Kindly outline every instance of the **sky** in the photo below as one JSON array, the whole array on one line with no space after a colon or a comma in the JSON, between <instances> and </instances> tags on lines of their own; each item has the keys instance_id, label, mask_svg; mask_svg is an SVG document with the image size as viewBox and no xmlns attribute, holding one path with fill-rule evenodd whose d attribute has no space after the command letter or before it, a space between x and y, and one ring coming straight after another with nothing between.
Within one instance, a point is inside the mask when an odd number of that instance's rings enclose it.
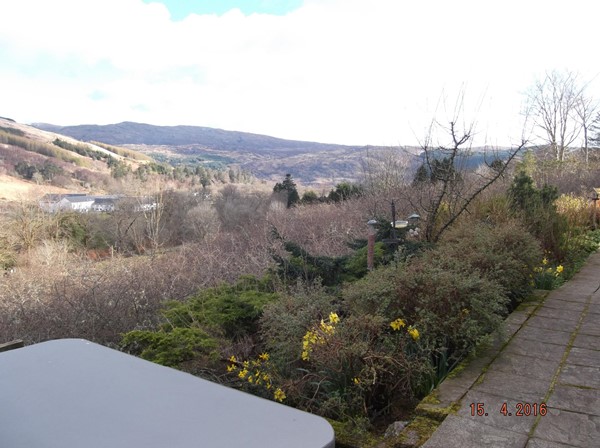
<instances>
[{"instance_id":1,"label":"sky","mask_svg":"<svg viewBox=\"0 0 600 448\"><path fill-rule=\"evenodd\" d=\"M600 69L596 32L599 8L593 0L556 1L552 0L247 0L0 0L0 115L24 123L43 122L61 125L104 124L132 121L161 125L196 125L271 135L282 138L356 145L412 145L423 141L432 120L473 124L478 144L505 146L532 135L522 127L525 94L535 81L551 70L573 70L587 86L589 95L600 99ZM462 104L460 116L456 118L456 104Z\"/></svg>"}]
</instances>

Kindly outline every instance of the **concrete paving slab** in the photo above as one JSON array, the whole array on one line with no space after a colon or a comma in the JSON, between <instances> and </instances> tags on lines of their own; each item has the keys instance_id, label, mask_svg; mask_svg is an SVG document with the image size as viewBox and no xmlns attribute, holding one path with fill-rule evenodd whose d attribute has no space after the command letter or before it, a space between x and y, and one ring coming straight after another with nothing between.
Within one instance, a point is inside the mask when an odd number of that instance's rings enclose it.
<instances>
[{"instance_id":1,"label":"concrete paving slab","mask_svg":"<svg viewBox=\"0 0 600 448\"><path fill-rule=\"evenodd\" d=\"M586 304L593 290L588 285L584 288L578 288L573 286L566 290L560 292L557 290L552 293L546 300L546 302L555 300L559 300L565 304L565 306L575 306L571 304L574 303Z\"/></svg>"},{"instance_id":2,"label":"concrete paving slab","mask_svg":"<svg viewBox=\"0 0 600 448\"><path fill-rule=\"evenodd\" d=\"M545 307L549 307L567 310L579 311L583 311L585 307L585 302L583 301L574 302L565 300L557 296L555 297L550 297L546 299L543 305Z\"/></svg>"},{"instance_id":3,"label":"concrete paving slab","mask_svg":"<svg viewBox=\"0 0 600 448\"><path fill-rule=\"evenodd\" d=\"M559 330L558 329L552 330L535 327L531 327L528 325L524 325L510 342L512 343L516 342L521 338L562 345L566 346L569 342L571 336L571 332Z\"/></svg>"},{"instance_id":4,"label":"concrete paving slab","mask_svg":"<svg viewBox=\"0 0 600 448\"><path fill-rule=\"evenodd\" d=\"M588 448L597 447L600 440L600 417L596 416L549 408L546 416L541 418L539 423L534 432L534 436L541 439L549 441L563 443L574 446Z\"/></svg>"},{"instance_id":5,"label":"concrete paving slab","mask_svg":"<svg viewBox=\"0 0 600 448\"><path fill-rule=\"evenodd\" d=\"M588 309L588 313L595 314L600 314L600 304L592 303L591 303ZM595 317L599 319L600 319L600 317Z\"/></svg>"},{"instance_id":6,"label":"concrete paving slab","mask_svg":"<svg viewBox=\"0 0 600 448\"><path fill-rule=\"evenodd\" d=\"M536 418L534 415L524 416L518 416L517 411L523 403L536 404L536 409L539 409L539 403L533 395L526 400L521 400L507 399L503 396L498 396L478 391L471 391L462 400L461 407L456 415L466 418L471 418L480 422L500 429L504 429L527 435L533 426ZM484 410L483 415L478 415L478 410Z\"/></svg>"},{"instance_id":7,"label":"concrete paving slab","mask_svg":"<svg viewBox=\"0 0 600 448\"><path fill-rule=\"evenodd\" d=\"M558 384L555 388L547 403L549 407L575 412L584 413L600 416L600 389L586 389L570 386L566 386Z\"/></svg>"},{"instance_id":8,"label":"concrete paving slab","mask_svg":"<svg viewBox=\"0 0 600 448\"><path fill-rule=\"evenodd\" d=\"M530 439L525 448L569 448L574 446L571 445L548 441L537 438Z\"/></svg>"},{"instance_id":9,"label":"concrete paving slab","mask_svg":"<svg viewBox=\"0 0 600 448\"><path fill-rule=\"evenodd\" d=\"M533 398L539 401L544 398L551 384L551 380L539 380L534 378L526 377L516 374L512 374L495 370L490 370L485 373L484 379L479 383L473 386L472 390L484 392L503 397L522 401Z\"/></svg>"},{"instance_id":10,"label":"concrete paving slab","mask_svg":"<svg viewBox=\"0 0 600 448\"><path fill-rule=\"evenodd\" d=\"M494 360L489 369L519 375L526 377L550 381L554 375L559 365L559 360L550 361L537 358L533 358L529 356L524 356L504 351Z\"/></svg>"},{"instance_id":11,"label":"concrete paving slab","mask_svg":"<svg viewBox=\"0 0 600 448\"><path fill-rule=\"evenodd\" d=\"M563 368L557 381L562 384L567 384L586 387L596 388L600 388L600 368L566 364Z\"/></svg>"},{"instance_id":12,"label":"concrete paving slab","mask_svg":"<svg viewBox=\"0 0 600 448\"><path fill-rule=\"evenodd\" d=\"M545 317L549 318L562 320L571 322L576 323L580 320L581 314L581 310L568 310L557 308L548 307L542 306L536 311L535 316Z\"/></svg>"},{"instance_id":13,"label":"concrete paving slab","mask_svg":"<svg viewBox=\"0 0 600 448\"><path fill-rule=\"evenodd\" d=\"M573 345L574 347L578 347L595 350L600 350L600 336L595 336L583 334L578 334L575 339Z\"/></svg>"},{"instance_id":14,"label":"concrete paving slab","mask_svg":"<svg viewBox=\"0 0 600 448\"><path fill-rule=\"evenodd\" d=\"M600 367L600 350L591 350L583 348L573 347L570 351L567 361L568 364L593 367Z\"/></svg>"},{"instance_id":15,"label":"concrete paving slab","mask_svg":"<svg viewBox=\"0 0 600 448\"><path fill-rule=\"evenodd\" d=\"M560 362L566 349L564 345L551 344L534 340L523 339L508 345L504 351L506 353L512 353L524 356L546 360Z\"/></svg>"},{"instance_id":16,"label":"concrete paving slab","mask_svg":"<svg viewBox=\"0 0 600 448\"><path fill-rule=\"evenodd\" d=\"M600 323L596 320L587 315L579 330L579 333L585 334L589 335L600 336Z\"/></svg>"},{"instance_id":17,"label":"concrete paving slab","mask_svg":"<svg viewBox=\"0 0 600 448\"><path fill-rule=\"evenodd\" d=\"M482 448L484 447L495 448L501 447L506 448L523 448L527 442L527 436L511 431L499 429L482 423L470 418L464 418L454 415L450 415L427 442L423 446L423 448L446 448L450 447L473 448Z\"/></svg>"},{"instance_id":18,"label":"concrete paving slab","mask_svg":"<svg viewBox=\"0 0 600 448\"><path fill-rule=\"evenodd\" d=\"M552 330L566 331L569 332L573 331L576 325L576 322L562 320L558 320L555 318L544 317L536 315L530 318L527 322L527 326L530 327L542 328Z\"/></svg>"},{"instance_id":19,"label":"concrete paving slab","mask_svg":"<svg viewBox=\"0 0 600 448\"><path fill-rule=\"evenodd\" d=\"M517 325L521 325L528 319L531 314L532 313L526 312L513 312L504 320L505 324Z\"/></svg>"}]
</instances>

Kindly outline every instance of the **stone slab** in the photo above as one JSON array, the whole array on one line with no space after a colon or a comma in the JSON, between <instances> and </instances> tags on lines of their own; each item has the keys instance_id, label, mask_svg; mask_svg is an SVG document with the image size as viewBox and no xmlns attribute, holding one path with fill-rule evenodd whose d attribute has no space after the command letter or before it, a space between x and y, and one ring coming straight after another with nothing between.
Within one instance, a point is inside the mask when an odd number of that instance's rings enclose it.
<instances>
[{"instance_id":1,"label":"stone slab","mask_svg":"<svg viewBox=\"0 0 600 448\"><path fill-rule=\"evenodd\" d=\"M568 310L550 307L540 307L535 314L535 316L545 317L554 319L558 319L576 323L580 320L581 314L581 310Z\"/></svg>"},{"instance_id":2,"label":"stone slab","mask_svg":"<svg viewBox=\"0 0 600 448\"><path fill-rule=\"evenodd\" d=\"M585 389L557 384L553 392L548 401L548 406L559 409L568 411L591 414L600 417L600 389Z\"/></svg>"},{"instance_id":3,"label":"stone slab","mask_svg":"<svg viewBox=\"0 0 600 448\"><path fill-rule=\"evenodd\" d=\"M566 310L578 311L582 311L585 307L585 302L575 302L561 299L561 298L556 297L554 298L550 298L546 299L543 305L544 307L548 307Z\"/></svg>"},{"instance_id":4,"label":"stone slab","mask_svg":"<svg viewBox=\"0 0 600 448\"><path fill-rule=\"evenodd\" d=\"M600 417L591 415L577 413L551 408L549 408L547 415L541 418L539 423L535 430L534 436L544 440L572 445L578 447L591 448L600 446Z\"/></svg>"},{"instance_id":5,"label":"stone slab","mask_svg":"<svg viewBox=\"0 0 600 448\"><path fill-rule=\"evenodd\" d=\"M520 325L524 323L531 314L530 312L520 311L515 311L509 315L505 320L504 322L508 324L513 324Z\"/></svg>"},{"instance_id":6,"label":"stone slab","mask_svg":"<svg viewBox=\"0 0 600 448\"><path fill-rule=\"evenodd\" d=\"M565 444L554 442L552 442L537 438L531 438L528 442L525 448L570 448L574 446L572 445Z\"/></svg>"},{"instance_id":7,"label":"stone slab","mask_svg":"<svg viewBox=\"0 0 600 448\"><path fill-rule=\"evenodd\" d=\"M518 375L537 379L550 381L554 375L559 365L560 359L550 361L542 359L525 356L503 351L494 361L490 366L490 370L495 370Z\"/></svg>"},{"instance_id":8,"label":"stone slab","mask_svg":"<svg viewBox=\"0 0 600 448\"><path fill-rule=\"evenodd\" d=\"M499 396L508 399L522 400L535 399L540 400L544 398L550 387L551 380L539 380L534 378L526 377L516 374L512 374L494 370L486 372L481 383L474 385L472 390L484 392Z\"/></svg>"},{"instance_id":9,"label":"stone slab","mask_svg":"<svg viewBox=\"0 0 600 448\"><path fill-rule=\"evenodd\" d=\"M534 327L546 329L551 330L555 330L567 332L572 332L575 328L577 324L577 321L569 321L560 319L540 316L537 315L530 318L527 322L527 327Z\"/></svg>"},{"instance_id":10,"label":"stone slab","mask_svg":"<svg viewBox=\"0 0 600 448\"><path fill-rule=\"evenodd\" d=\"M600 319L597 319L591 315L588 314L585 318L579 330L579 333L597 336L600 336Z\"/></svg>"},{"instance_id":11,"label":"stone slab","mask_svg":"<svg viewBox=\"0 0 600 448\"><path fill-rule=\"evenodd\" d=\"M569 342L572 333L567 331L562 331L555 329L555 331L548 329L541 328L530 326L526 324L520 330L511 341L511 344L516 342L521 338L562 345L566 346Z\"/></svg>"},{"instance_id":12,"label":"stone slab","mask_svg":"<svg viewBox=\"0 0 600 448\"><path fill-rule=\"evenodd\" d=\"M567 359L567 363L569 364L593 367L600 367L600 350L591 350L583 348L576 347L572 347L570 351L569 355Z\"/></svg>"},{"instance_id":13,"label":"stone slab","mask_svg":"<svg viewBox=\"0 0 600 448\"><path fill-rule=\"evenodd\" d=\"M461 407L456 415L466 418L471 418L487 425L520 433L527 435L533 426L536 418L534 415L524 416L517 416L517 403L527 403L531 404L536 403L538 410L540 402L533 395L526 400L505 399L507 398L478 391L470 391L464 398L461 403ZM484 411L484 415L478 415L478 407L480 404ZM501 412L505 409L505 413Z\"/></svg>"},{"instance_id":14,"label":"stone slab","mask_svg":"<svg viewBox=\"0 0 600 448\"><path fill-rule=\"evenodd\" d=\"M600 314L600 304L595 303L591 303L588 309L588 313L595 314ZM600 317L596 317L596 318L600 318Z\"/></svg>"},{"instance_id":15,"label":"stone slab","mask_svg":"<svg viewBox=\"0 0 600 448\"><path fill-rule=\"evenodd\" d=\"M567 384L586 387L596 388L600 388L600 367L591 367L567 364L563 368L557 381L562 384Z\"/></svg>"},{"instance_id":16,"label":"stone slab","mask_svg":"<svg viewBox=\"0 0 600 448\"><path fill-rule=\"evenodd\" d=\"M508 345L503 352L508 353L512 353L539 359L560 362L566 349L564 345L551 344L534 340L523 339Z\"/></svg>"},{"instance_id":17,"label":"stone slab","mask_svg":"<svg viewBox=\"0 0 600 448\"><path fill-rule=\"evenodd\" d=\"M594 350L600 350L600 336L595 336L582 334L578 334L575 339L573 345L574 347L578 347L583 348Z\"/></svg>"},{"instance_id":18,"label":"stone slab","mask_svg":"<svg viewBox=\"0 0 600 448\"><path fill-rule=\"evenodd\" d=\"M496 448L500 447L507 448L523 448L527 442L527 436L511 431L496 428L482 423L470 418L464 418L454 415L450 415L423 446L423 448L448 448L449 446L465 448Z\"/></svg>"}]
</instances>

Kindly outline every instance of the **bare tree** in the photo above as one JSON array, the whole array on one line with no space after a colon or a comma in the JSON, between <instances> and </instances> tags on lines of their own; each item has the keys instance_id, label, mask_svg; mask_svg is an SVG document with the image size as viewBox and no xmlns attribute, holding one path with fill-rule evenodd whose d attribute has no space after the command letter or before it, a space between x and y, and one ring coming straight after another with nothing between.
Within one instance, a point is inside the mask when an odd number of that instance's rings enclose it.
<instances>
[{"instance_id":1,"label":"bare tree","mask_svg":"<svg viewBox=\"0 0 600 448\"><path fill-rule=\"evenodd\" d=\"M527 116L532 118L536 129L540 132L535 135L548 145L549 149L557 161L563 161L568 147L576 141L582 130L582 113L584 113L586 126L589 122L589 118L591 103L584 97L584 87L580 84L577 74L568 71L563 72L555 71L547 72L543 80L538 80L528 93Z\"/></svg>"},{"instance_id":2,"label":"bare tree","mask_svg":"<svg viewBox=\"0 0 600 448\"><path fill-rule=\"evenodd\" d=\"M463 213L467 212L472 202L487 189L504 175L510 163L524 147L526 143L523 139L520 144L502 153L492 151L493 157L485 156L488 169L468 171L466 162L473 155L471 149L474 133L473 124L463 126L457 125L458 115L462 109L462 105L448 126L442 126L436 121L432 122L428 135L422 145L424 156L424 164L429 176L426 181L415 183L409 191L409 202L426 218L425 223L424 236L427 241L435 242L450 228ZM447 144L434 144L433 139L440 127Z\"/></svg>"},{"instance_id":3,"label":"bare tree","mask_svg":"<svg viewBox=\"0 0 600 448\"><path fill-rule=\"evenodd\" d=\"M598 102L591 97L588 97L581 95L576 104L575 110L583 133L583 137L582 148L584 153L586 166L589 162L589 144L593 142L594 138L589 134L594 131L594 126L598 121L599 116L597 116L598 106Z\"/></svg>"}]
</instances>

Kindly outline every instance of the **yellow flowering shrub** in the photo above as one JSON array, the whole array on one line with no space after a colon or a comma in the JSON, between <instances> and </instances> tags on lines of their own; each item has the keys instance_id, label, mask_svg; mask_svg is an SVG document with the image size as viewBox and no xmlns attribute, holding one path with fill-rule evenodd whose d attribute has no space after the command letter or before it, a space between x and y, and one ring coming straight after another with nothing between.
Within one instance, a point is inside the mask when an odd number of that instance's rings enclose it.
<instances>
[{"instance_id":1,"label":"yellow flowering shrub","mask_svg":"<svg viewBox=\"0 0 600 448\"><path fill-rule=\"evenodd\" d=\"M273 387L272 376L274 369L270 362L270 353L263 352L254 359L241 361L237 359L235 355L231 355L228 359L228 364L226 368L227 372L234 374L238 380L242 380L244 384L249 385L255 388L261 388L265 391L271 391ZM286 393L278 386L273 394L273 398L277 401L282 402L286 397Z\"/></svg>"},{"instance_id":2,"label":"yellow flowering shrub","mask_svg":"<svg viewBox=\"0 0 600 448\"><path fill-rule=\"evenodd\" d=\"M307 361L310 359L310 355L315 346L325 344L328 337L334 334L335 330L335 325L339 323L340 319L337 313L331 312L329 315L329 319L326 323L322 318L318 327L315 327L307 331L302 340L302 349L301 356L302 360Z\"/></svg>"}]
</instances>

